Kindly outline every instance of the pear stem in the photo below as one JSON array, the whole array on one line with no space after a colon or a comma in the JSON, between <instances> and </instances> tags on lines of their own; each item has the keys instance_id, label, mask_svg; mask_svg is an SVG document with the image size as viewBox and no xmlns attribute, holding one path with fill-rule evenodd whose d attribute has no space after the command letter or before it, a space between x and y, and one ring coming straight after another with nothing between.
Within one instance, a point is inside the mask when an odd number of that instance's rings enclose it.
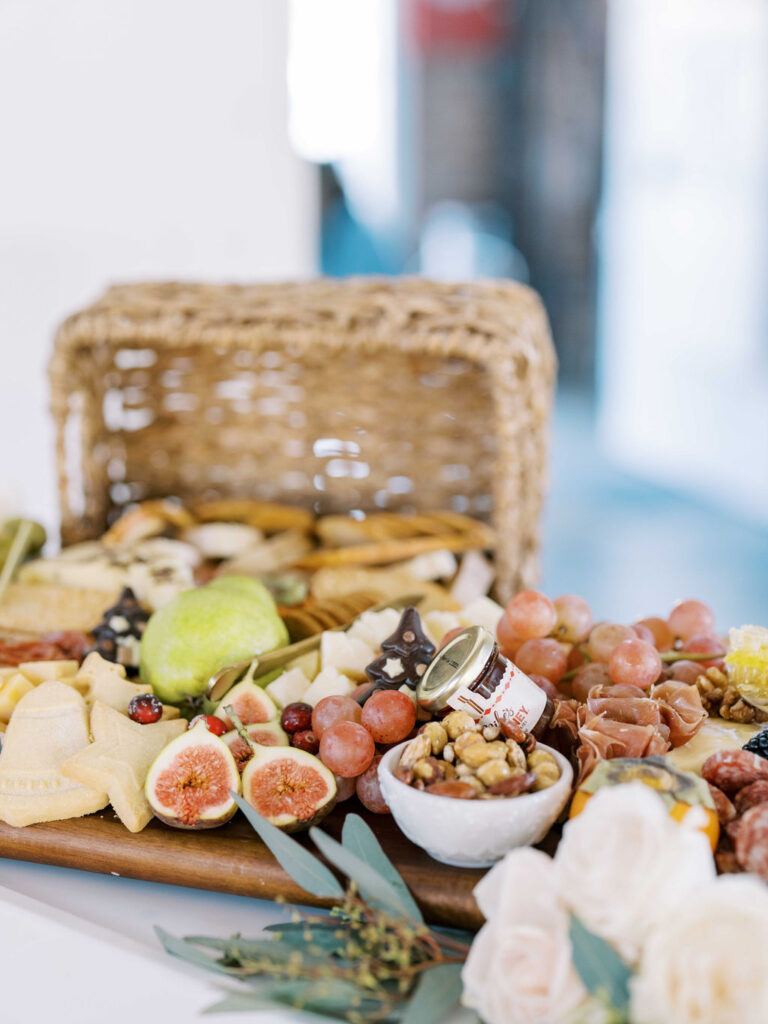
<instances>
[{"instance_id":1,"label":"pear stem","mask_svg":"<svg viewBox=\"0 0 768 1024\"><path fill-rule=\"evenodd\" d=\"M247 732L246 728L239 717L234 710L233 705L225 705L224 709L239 735L254 753L257 753L258 746Z\"/></svg>"}]
</instances>

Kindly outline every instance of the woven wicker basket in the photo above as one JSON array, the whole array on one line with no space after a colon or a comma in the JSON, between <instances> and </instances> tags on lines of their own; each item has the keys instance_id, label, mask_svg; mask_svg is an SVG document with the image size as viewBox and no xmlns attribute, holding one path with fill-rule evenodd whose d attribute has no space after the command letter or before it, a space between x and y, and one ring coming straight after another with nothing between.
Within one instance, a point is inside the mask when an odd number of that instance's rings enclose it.
<instances>
[{"instance_id":1,"label":"woven wicker basket","mask_svg":"<svg viewBox=\"0 0 768 1024\"><path fill-rule=\"evenodd\" d=\"M536 293L521 285L497 282L452 285L413 279L323 279L312 282L239 286L163 283L116 286L93 306L69 318L58 331L50 369L64 543L97 536L127 503L154 496L202 497L245 496L304 504L320 512L387 509L450 509L491 519L498 532L498 592L502 597L535 580L538 569L538 536L555 361L546 316Z\"/></svg>"}]
</instances>

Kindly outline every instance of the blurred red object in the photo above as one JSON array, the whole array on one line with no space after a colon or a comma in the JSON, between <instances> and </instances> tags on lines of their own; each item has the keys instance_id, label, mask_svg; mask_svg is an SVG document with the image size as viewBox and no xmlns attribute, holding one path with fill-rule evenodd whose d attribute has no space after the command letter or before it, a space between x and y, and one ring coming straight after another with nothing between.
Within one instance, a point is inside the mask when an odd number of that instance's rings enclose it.
<instances>
[{"instance_id":1,"label":"blurred red object","mask_svg":"<svg viewBox=\"0 0 768 1024\"><path fill-rule=\"evenodd\" d=\"M495 48L504 38L504 5L502 0L412 0L410 7L410 30L413 42L419 52L426 54L445 49L455 52L459 50L470 50L475 51Z\"/></svg>"}]
</instances>

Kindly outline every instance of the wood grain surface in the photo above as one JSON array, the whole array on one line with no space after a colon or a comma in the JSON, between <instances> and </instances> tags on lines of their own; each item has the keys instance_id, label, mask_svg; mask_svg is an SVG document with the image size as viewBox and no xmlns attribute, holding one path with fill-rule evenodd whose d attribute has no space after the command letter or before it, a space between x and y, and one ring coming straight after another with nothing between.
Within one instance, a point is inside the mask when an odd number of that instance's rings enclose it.
<instances>
[{"instance_id":1,"label":"wood grain surface","mask_svg":"<svg viewBox=\"0 0 768 1024\"><path fill-rule=\"evenodd\" d=\"M101 813L82 818L15 828L0 822L0 857L42 863L163 883L272 900L281 897L290 902L322 906L329 905L305 892L292 881L241 815L219 829L196 831L173 830L154 820L139 834L128 833L109 807ZM428 922L476 930L484 923L471 891L485 871L449 867L434 860L401 833L392 818L362 812L417 900ZM338 839L347 810L338 807L322 824L322 828ZM297 837L315 851L307 837Z\"/></svg>"}]
</instances>

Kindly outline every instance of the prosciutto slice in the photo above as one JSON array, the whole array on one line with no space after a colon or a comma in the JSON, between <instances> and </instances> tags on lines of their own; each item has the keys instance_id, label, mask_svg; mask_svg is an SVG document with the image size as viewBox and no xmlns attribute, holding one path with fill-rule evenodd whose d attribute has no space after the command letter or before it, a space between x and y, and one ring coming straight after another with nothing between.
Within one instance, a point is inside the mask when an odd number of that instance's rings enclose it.
<instances>
[{"instance_id":1,"label":"prosciutto slice","mask_svg":"<svg viewBox=\"0 0 768 1024\"><path fill-rule=\"evenodd\" d=\"M669 730L665 724L639 724L614 720L605 712L595 713L585 704L577 713L579 745L576 753L579 765L579 783L591 772L599 760L621 757L637 758L665 753L670 749Z\"/></svg>"},{"instance_id":2,"label":"prosciutto slice","mask_svg":"<svg viewBox=\"0 0 768 1024\"><path fill-rule=\"evenodd\" d=\"M677 747L689 741L698 731L707 714L702 704L700 694L695 684L687 684L677 681L671 680L651 687L651 698L658 703L662 719L668 728L672 747Z\"/></svg>"},{"instance_id":3,"label":"prosciutto slice","mask_svg":"<svg viewBox=\"0 0 768 1024\"><path fill-rule=\"evenodd\" d=\"M614 685L612 686L597 686L590 690L586 704L589 711L596 715L602 714L614 721L628 724L659 727L663 721L659 703L638 687L627 685Z\"/></svg>"}]
</instances>

